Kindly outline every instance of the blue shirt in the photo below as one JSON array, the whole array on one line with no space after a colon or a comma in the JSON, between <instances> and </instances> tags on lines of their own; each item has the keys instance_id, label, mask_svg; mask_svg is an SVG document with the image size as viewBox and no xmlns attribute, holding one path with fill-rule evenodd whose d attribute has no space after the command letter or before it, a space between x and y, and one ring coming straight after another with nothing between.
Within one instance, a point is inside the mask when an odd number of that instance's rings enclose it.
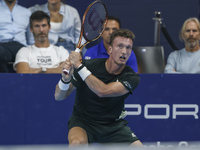
<instances>
[{"instance_id":1,"label":"blue shirt","mask_svg":"<svg viewBox=\"0 0 200 150\"><path fill-rule=\"evenodd\" d=\"M28 9L17 4L17 1L16 3L11 12L9 8L7 5L4 0L1 0L0 3L0 42L3 43L3 42L16 41L26 46L27 45L29 44L28 40L29 41L27 33L29 26L29 18L31 14L31 13Z\"/></svg>"},{"instance_id":2,"label":"blue shirt","mask_svg":"<svg viewBox=\"0 0 200 150\"><path fill-rule=\"evenodd\" d=\"M83 59L87 59L102 58L109 58L109 55L106 50L103 43L103 39L100 43L88 49L85 54ZM132 51L130 56L127 62L126 61L126 65L130 66L135 72L138 72L137 61L136 57L133 51Z\"/></svg>"}]
</instances>

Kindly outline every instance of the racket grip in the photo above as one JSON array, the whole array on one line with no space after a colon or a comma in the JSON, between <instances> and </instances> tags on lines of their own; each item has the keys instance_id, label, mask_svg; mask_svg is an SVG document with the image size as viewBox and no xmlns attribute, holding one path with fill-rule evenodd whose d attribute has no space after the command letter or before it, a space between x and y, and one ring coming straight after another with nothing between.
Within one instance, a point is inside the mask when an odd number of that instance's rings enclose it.
<instances>
[{"instance_id":1,"label":"racket grip","mask_svg":"<svg viewBox=\"0 0 200 150\"><path fill-rule=\"evenodd\" d=\"M63 73L67 75L69 74L69 70L65 69L63 69ZM77 48L76 47L75 52L80 52L80 50L81 49Z\"/></svg>"},{"instance_id":2,"label":"racket grip","mask_svg":"<svg viewBox=\"0 0 200 150\"><path fill-rule=\"evenodd\" d=\"M63 73L66 75L70 74L69 73L69 70L65 69L63 69Z\"/></svg>"},{"instance_id":3,"label":"racket grip","mask_svg":"<svg viewBox=\"0 0 200 150\"><path fill-rule=\"evenodd\" d=\"M77 48L76 47L75 52L80 52L80 50L81 49Z\"/></svg>"}]
</instances>

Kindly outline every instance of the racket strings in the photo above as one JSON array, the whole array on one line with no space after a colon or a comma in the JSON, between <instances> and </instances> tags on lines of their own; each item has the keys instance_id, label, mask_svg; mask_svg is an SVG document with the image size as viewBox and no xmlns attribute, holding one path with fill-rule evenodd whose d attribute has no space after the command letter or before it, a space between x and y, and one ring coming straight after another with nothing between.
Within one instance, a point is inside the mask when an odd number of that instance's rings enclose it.
<instances>
[{"instance_id":1,"label":"racket strings","mask_svg":"<svg viewBox=\"0 0 200 150\"><path fill-rule=\"evenodd\" d=\"M98 37L102 31L103 30L105 21L107 17L107 12L105 7L102 3L98 2L96 3L94 3L88 11L85 17L84 27L83 34L84 38L88 41L91 41Z\"/></svg>"}]
</instances>

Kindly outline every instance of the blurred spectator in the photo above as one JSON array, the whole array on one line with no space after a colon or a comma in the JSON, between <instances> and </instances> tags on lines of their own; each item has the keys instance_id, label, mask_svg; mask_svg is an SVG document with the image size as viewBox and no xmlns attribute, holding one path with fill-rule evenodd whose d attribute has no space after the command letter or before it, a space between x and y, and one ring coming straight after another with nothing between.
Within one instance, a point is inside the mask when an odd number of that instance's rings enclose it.
<instances>
[{"instance_id":1,"label":"blurred spectator","mask_svg":"<svg viewBox=\"0 0 200 150\"><path fill-rule=\"evenodd\" d=\"M31 14L30 10L19 5L18 5L16 0L1 0L0 3L0 72L4 72L5 73L10 71L8 67L8 62L14 62L16 54L21 47L29 45L27 37L31 37L27 35L28 33L29 18Z\"/></svg>"},{"instance_id":2,"label":"blurred spectator","mask_svg":"<svg viewBox=\"0 0 200 150\"><path fill-rule=\"evenodd\" d=\"M16 60L14 64L14 69L16 69L17 73L61 73L62 63L68 58L69 54L67 50L62 46L58 47L50 44L48 39L48 35L50 28L50 17L45 12L41 11L36 11L31 15L30 20L30 31L34 34L35 44L30 46L21 48L18 52L16 56Z\"/></svg>"},{"instance_id":3,"label":"blurred spectator","mask_svg":"<svg viewBox=\"0 0 200 150\"><path fill-rule=\"evenodd\" d=\"M167 64L164 71L166 73L200 73L200 47L199 43L200 37L200 24L198 19L196 18L190 18L186 20L183 25L180 32L180 39L184 41L185 43L185 48L172 52L169 56L167 62Z\"/></svg>"},{"instance_id":4,"label":"blurred spectator","mask_svg":"<svg viewBox=\"0 0 200 150\"><path fill-rule=\"evenodd\" d=\"M109 16L108 19L108 21L104 31L101 36L103 40L98 44L90 48L86 51L83 59L87 59L102 58L109 58L109 56L108 49L110 45L109 46L110 41L110 37L113 31L120 29L121 25L120 19L116 17L112 16ZM133 51L131 51L131 55L126 64L127 65L128 65L136 72L138 72L137 62L136 57Z\"/></svg>"},{"instance_id":5,"label":"blurred spectator","mask_svg":"<svg viewBox=\"0 0 200 150\"><path fill-rule=\"evenodd\" d=\"M50 17L51 31L50 29L49 35L49 39L50 43L59 46L63 46L70 52L73 50L75 50L76 45L78 42L79 37L81 28L81 22L80 17L77 10L73 7L66 4L64 4L63 0L48 0L47 4L39 5L38 4L29 8L32 11L30 12L34 12L38 10L41 10L47 13Z\"/></svg>"}]
</instances>

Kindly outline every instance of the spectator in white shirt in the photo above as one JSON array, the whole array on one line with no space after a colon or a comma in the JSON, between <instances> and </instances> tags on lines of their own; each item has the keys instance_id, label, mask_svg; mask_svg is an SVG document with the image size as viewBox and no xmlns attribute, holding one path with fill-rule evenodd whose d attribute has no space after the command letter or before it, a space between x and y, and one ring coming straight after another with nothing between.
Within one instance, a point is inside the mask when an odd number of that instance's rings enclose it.
<instances>
[{"instance_id":1,"label":"spectator in white shirt","mask_svg":"<svg viewBox=\"0 0 200 150\"><path fill-rule=\"evenodd\" d=\"M30 30L33 34L34 35L35 43L34 44L27 47L24 47L19 50L16 56L16 59L14 65L14 69L15 69L17 73L61 73L62 67L63 62L68 58L69 54L67 50L62 46L58 47L49 43L48 36L48 34L50 30L50 19L49 15L42 11L36 11L31 15L30 20Z\"/></svg>"},{"instance_id":2,"label":"spectator in white shirt","mask_svg":"<svg viewBox=\"0 0 200 150\"><path fill-rule=\"evenodd\" d=\"M47 13L50 17L51 29L49 33L49 39L50 43L58 46L62 45L63 46L70 52L75 49L76 45L78 42L79 37L81 28L81 22L79 14L77 10L73 7L63 3L62 0L48 0L48 2L42 5L38 5L38 4L29 8L32 11L30 12L34 12L37 10L41 10Z\"/></svg>"}]
</instances>

